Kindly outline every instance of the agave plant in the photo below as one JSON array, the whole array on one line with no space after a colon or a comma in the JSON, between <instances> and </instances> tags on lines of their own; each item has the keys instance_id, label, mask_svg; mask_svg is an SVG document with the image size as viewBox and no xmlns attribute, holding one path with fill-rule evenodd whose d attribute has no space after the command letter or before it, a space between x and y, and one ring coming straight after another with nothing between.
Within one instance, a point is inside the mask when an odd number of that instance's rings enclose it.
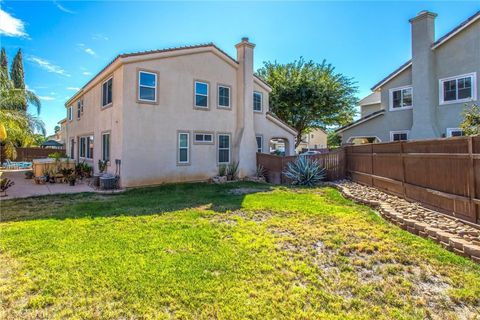
<instances>
[{"instance_id":1,"label":"agave plant","mask_svg":"<svg viewBox=\"0 0 480 320\"><path fill-rule=\"evenodd\" d=\"M0 178L0 192L2 192L5 194L2 196L7 196L6 191L9 188L14 185L14 182L11 180L7 178Z\"/></svg>"},{"instance_id":2,"label":"agave plant","mask_svg":"<svg viewBox=\"0 0 480 320\"><path fill-rule=\"evenodd\" d=\"M261 165L257 165L256 172L256 177L259 178L265 178L267 173L266 169Z\"/></svg>"},{"instance_id":3,"label":"agave plant","mask_svg":"<svg viewBox=\"0 0 480 320\"><path fill-rule=\"evenodd\" d=\"M288 163L287 167L283 173L286 177L290 179L294 185L313 186L317 184L326 178L326 169L320 166L317 160L310 158L306 156L299 156L295 161Z\"/></svg>"},{"instance_id":4,"label":"agave plant","mask_svg":"<svg viewBox=\"0 0 480 320\"><path fill-rule=\"evenodd\" d=\"M238 171L239 163L237 162L233 162L227 166L226 173L228 180L235 180L238 176Z\"/></svg>"}]
</instances>

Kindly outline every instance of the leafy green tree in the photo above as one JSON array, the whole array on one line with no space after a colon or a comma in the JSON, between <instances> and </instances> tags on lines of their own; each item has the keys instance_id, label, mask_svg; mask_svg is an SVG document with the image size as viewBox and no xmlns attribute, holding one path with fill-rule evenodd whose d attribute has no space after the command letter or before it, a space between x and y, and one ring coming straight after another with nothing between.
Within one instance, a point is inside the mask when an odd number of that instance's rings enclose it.
<instances>
[{"instance_id":1,"label":"leafy green tree","mask_svg":"<svg viewBox=\"0 0 480 320\"><path fill-rule=\"evenodd\" d=\"M33 139L33 145L38 146L40 146L47 141L47 137L43 134L39 134L34 134Z\"/></svg>"},{"instance_id":2,"label":"leafy green tree","mask_svg":"<svg viewBox=\"0 0 480 320\"><path fill-rule=\"evenodd\" d=\"M270 110L298 131L296 146L301 142L301 138L307 129L320 128L324 129L328 126L334 126L343 125L351 122L356 112L354 107L357 103L356 93L357 89L352 79L335 72L335 68L324 60L321 64L301 59L283 65L276 62L264 62L264 66L258 70L257 74L265 80L272 88L270 96Z\"/></svg>"},{"instance_id":3,"label":"leafy green tree","mask_svg":"<svg viewBox=\"0 0 480 320\"><path fill-rule=\"evenodd\" d=\"M473 104L470 108L466 108L463 112L463 121L460 126L460 127L463 131L465 135L469 136L480 135L480 106L477 104Z\"/></svg>"},{"instance_id":4,"label":"leafy green tree","mask_svg":"<svg viewBox=\"0 0 480 320\"><path fill-rule=\"evenodd\" d=\"M5 75L8 79L8 62L6 52L4 47L1 48L0 59L0 68L1 68L3 72L1 74L0 72L0 76L5 77Z\"/></svg>"},{"instance_id":5,"label":"leafy green tree","mask_svg":"<svg viewBox=\"0 0 480 320\"><path fill-rule=\"evenodd\" d=\"M338 134L333 130L329 130L327 136L327 144L329 148L337 148L341 146L341 136Z\"/></svg>"},{"instance_id":6,"label":"leafy green tree","mask_svg":"<svg viewBox=\"0 0 480 320\"><path fill-rule=\"evenodd\" d=\"M13 82L16 89L25 89L24 72L23 65L23 61L21 49L18 49L17 53L14 58L11 67L11 72L10 77ZM26 97L25 97L19 106L23 110L27 110L27 107L28 103Z\"/></svg>"},{"instance_id":7,"label":"leafy green tree","mask_svg":"<svg viewBox=\"0 0 480 320\"><path fill-rule=\"evenodd\" d=\"M59 132L61 128L59 127L61 126L57 125L54 127L54 133L55 133Z\"/></svg>"}]
</instances>

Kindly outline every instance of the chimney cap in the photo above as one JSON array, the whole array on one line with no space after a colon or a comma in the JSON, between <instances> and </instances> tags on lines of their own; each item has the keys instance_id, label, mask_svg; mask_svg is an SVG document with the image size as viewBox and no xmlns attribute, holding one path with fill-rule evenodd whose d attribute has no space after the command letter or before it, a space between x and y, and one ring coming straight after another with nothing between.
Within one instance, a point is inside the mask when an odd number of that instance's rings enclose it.
<instances>
[{"instance_id":1,"label":"chimney cap","mask_svg":"<svg viewBox=\"0 0 480 320\"><path fill-rule=\"evenodd\" d=\"M423 10L419 12L415 17L410 19L409 22L413 22L414 21L425 17L429 17L433 18L437 17L437 14L433 12L431 12L427 10Z\"/></svg>"}]
</instances>

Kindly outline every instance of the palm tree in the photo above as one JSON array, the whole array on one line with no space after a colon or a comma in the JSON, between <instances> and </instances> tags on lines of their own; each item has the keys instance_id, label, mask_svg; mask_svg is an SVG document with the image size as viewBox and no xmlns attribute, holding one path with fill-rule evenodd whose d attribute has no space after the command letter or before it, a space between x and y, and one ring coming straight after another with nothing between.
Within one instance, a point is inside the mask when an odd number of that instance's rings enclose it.
<instances>
[{"instance_id":1,"label":"palm tree","mask_svg":"<svg viewBox=\"0 0 480 320\"><path fill-rule=\"evenodd\" d=\"M37 108L37 114L39 114L41 109L41 104L39 98L31 91L26 89L16 88L3 69L0 69L0 141L5 147L5 152L6 156L12 159L16 159L16 152L15 148L19 146L30 146L34 141L34 132L40 132L45 135L45 125L38 117L27 113L22 107L25 101Z\"/></svg>"}]
</instances>

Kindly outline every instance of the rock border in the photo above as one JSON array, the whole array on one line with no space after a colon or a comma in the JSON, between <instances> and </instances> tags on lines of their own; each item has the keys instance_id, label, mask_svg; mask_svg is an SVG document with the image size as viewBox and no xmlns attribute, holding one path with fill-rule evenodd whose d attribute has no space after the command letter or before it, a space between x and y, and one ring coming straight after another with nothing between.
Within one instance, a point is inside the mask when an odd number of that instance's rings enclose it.
<instances>
[{"instance_id":1,"label":"rock border","mask_svg":"<svg viewBox=\"0 0 480 320\"><path fill-rule=\"evenodd\" d=\"M350 186L358 188L368 188L372 189L379 194L384 194L385 198L390 197L394 197L420 208L449 219L455 224L464 225L465 230L475 229L460 220L426 208L417 203L408 202L404 199L390 195L373 187L363 185L347 180L342 180L325 184L339 190L344 197L376 209L383 218L405 230L413 234L430 239L438 243L444 248L457 254L468 258L480 264L480 241L463 238L461 232L450 232L444 228L439 228L419 219L413 219L406 214L395 209L389 202L385 201L361 198L350 191ZM465 234L468 234L476 231L466 231Z\"/></svg>"}]
</instances>

